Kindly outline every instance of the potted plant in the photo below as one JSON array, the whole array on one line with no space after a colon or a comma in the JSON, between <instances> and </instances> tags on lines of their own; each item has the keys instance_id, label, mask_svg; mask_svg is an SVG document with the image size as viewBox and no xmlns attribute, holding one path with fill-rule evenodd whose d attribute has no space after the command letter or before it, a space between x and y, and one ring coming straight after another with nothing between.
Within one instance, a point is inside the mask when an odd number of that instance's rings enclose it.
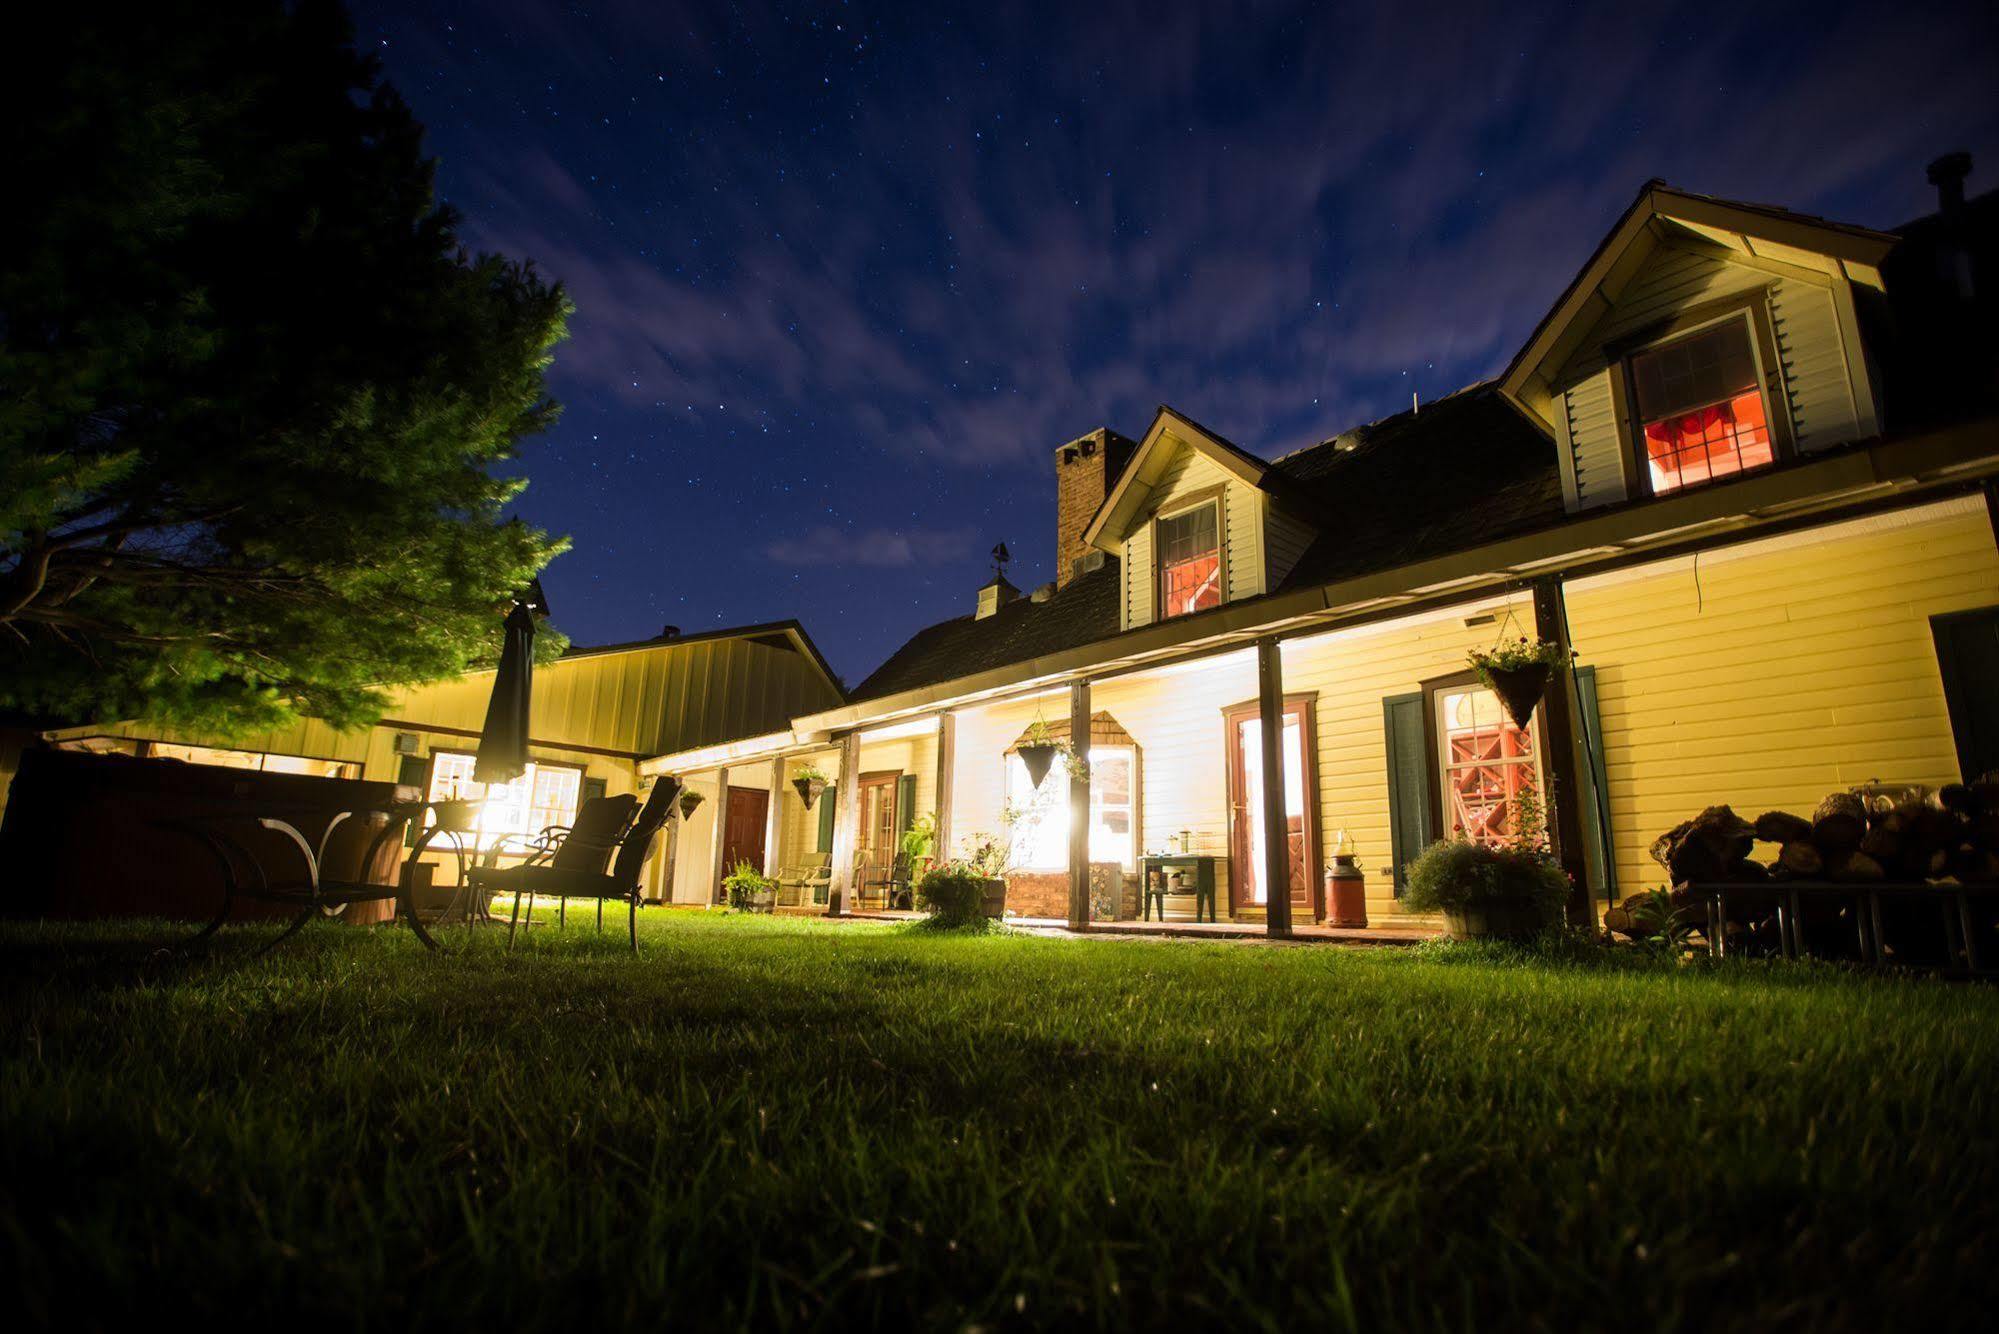
<instances>
[{"instance_id":1,"label":"potted plant","mask_svg":"<svg viewBox=\"0 0 1999 1334\"><path fill-rule=\"evenodd\" d=\"M705 799L702 793L689 787L681 793L678 799L680 811L683 819L690 818Z\"/></svg>"},{"instance_id":2,"label":"potted plant","mask_svg":"<svg viewBox=\"0 0 1999 1334\"><path fill-rule=\"evenodd\" d=\"M1034 787L1040 787L1062 747L1053 739L1046 722L1038 718L1030 726L1016 750Z\"/></svg>"},{"instance_id":3,"label":"potted plant","mask_svg":"<svg viewBox=\"0 0 1999 1334\"><path fill-rule=\"evenodd\" d=\"M819 797L830 783L825 774L813 764L807 763L794 772L791 782L807 810L811 810Z\"/></svg>"},{"instance_id":4,"label":"potted plant","mask_svg":"<svg viewBox=\"0 0 1999 1334\"><path fill-rule=\"evenodd\" d=\"M1480 680L1498 696L1517 725L1526 729L1536 707L1545 694L1554 669L1564 664L1574 654L1566 654L1555 644L1523 638L1500 644L1489 650L1474 650L1467 655Z\"/></svg>"},{"instance_id":5,"label":"potted plant","mask_svg":"<svg viewBox=\"0 0 1999 1334\"><path fill-rule=\"evenodd\" d=\"M915 888L917 905L927 912L933 924L944 927L960 927L979 924L1002 915L994 911L988 888L988 879L968 863L955 862L933 869L924 875Z\"/></svg>"},{"instance_id":6,"label":"potted plant","mask_svg":"<svg viewBox=\"0 0 1999 1334\"><path fill-rule=\"evenodd\" d=\"M1529 939L1560 920L1569 889L1568 878L1546 848L1523 843L1480 843L1460 836L1432 843L1408 866L1404 906L1413 911L1441 911L1452 938Z\"/></svg>"},{"instance_id":7,"label":"potted plant","mask_svg":"<svg viewBox=\"0 0 1999 1334\"><path fill-rule=\"evenodd\" d=\"M1023 735L1023 739L1016 749L1035 788L1039 790L1057 755L1063 757L1069 772L1087 777L1088 769L1087 761L1078 753L1069 741L1056 739L1045 721L1037 718Z\"/></svg>"},{"instance_id":8,"label":"potted plant","mask_svg":"<svg viewBox=\"0 0 1999 1334\"><path fill-rule=\"evenodd\" d=\"M912 872L923 869L923 865L930 857L934 847L936 835L935 818L933 814L927 813L914 818L902 835L899 843L901 855Z\"/></svg>"},{"instance_id":9,"label":"potted plant","mask_svg":"<svg viewBox=\"0 0 1999 1334\"><path fill-rule=\"evenodd\" d=\"M980 832L970 835L964 842L965 857L951 865L969 872L980 882L983 910L987 917L998 918L1004 916L1007 885L1005 877L1011 862L1011 839L1006 836Z\"/></svg>"},{"instance_id":10,"label":"potted plant","mask_svg":"<svg viewBox=\"0 0 1999 1334\"><path fill-rule=\"evenodd\" d=\"M777 881L765 876L747 859L739 859L723 882L729 906L735 910L749 912L769 912L774 906Z\"/></svg>"}]
</instances>

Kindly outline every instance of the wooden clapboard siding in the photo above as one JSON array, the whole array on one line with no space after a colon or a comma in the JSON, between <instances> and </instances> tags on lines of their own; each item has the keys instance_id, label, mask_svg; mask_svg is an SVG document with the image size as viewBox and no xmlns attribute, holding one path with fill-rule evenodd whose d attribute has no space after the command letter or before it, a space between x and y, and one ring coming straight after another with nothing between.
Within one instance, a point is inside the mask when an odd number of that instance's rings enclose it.
<instances>
[{"instance_id":1,"label":"wooden clapboard siding","mask_svg":"<svg viewBox=\"0 0 1999 1334\"><path fill-rule=\"evenodd\" d=\"M1151 624L1155 616L1156 582L1152 573L1154 569L1152 527L1149 521L1139 525L1126 540L1121 568L1124 587L1121 630Z\"/></svg>"},{"instance_id":2,"label":"wooden clapboard siding","mask_svg":"<svg viewBox=\"0 0 1999 1334\"><path fill-rule=\"evenodd\" d=\"M1323 847L1330 848L1342 828L1353 841L1366 877L1366 892L1371 920L1407 919L1394 895L1390 823L1390 793L1382 710L1383 699L1420 690L1423 681L1465 670L1468 651L1491 646L1497 632L1493 624L1465 625L1485 608L1465 607L1437 616L1287 644L1283 664L1285 692L1314 692L1317 696L1318 772ZM1533 624L1531 608L1523 594L1515 609L1515 623Z\"/></svg>"},{"instance_id":3,"label":"wooden clapboard siding","mask_svg":"<svg viewBox=\"0 0 1999 1334\"><path fill-rule=\"evenodd\" d=\"M1624 501L1629 493L1624 449L1616 417L1610 370L1600 365L1596 370L1572 382L1558 400L1567 438L1569 482L1577 508Z\"/></svg>"},{"instance_id":4,"label":"wooden clapboard siding","mask_svg":"<svg viewBox=\"0 0 1999 1334\"><path fill-rule=\"evenodd\" d=\"M1778 348L1796 443L1801 452L1854 440L1860 432L1861 411L1831 290L1818 284L1782 279L1772 283L1769 296L1773 332Z\"/></svg>"},{"instance_id":5,"label":"wooden clapboard siding","mask_svg":"<svg viewBox=\"0 0 1999 1334\"><path fill-rule=\"evenodd\" d=\"M1929 626L1930 615L1999 603L1999 559L1983 509L1973 501L1954 501L1712 552L1689 558L1571 583L1568 604L1575 645L1596 672L1619 884L1632 891L1661 879L1646 850L1655 836L1709 804L1726 802L1750 818L1769 808L1807 812L1828 792L1872 779L1940 784L1956 777L1955 753Z\"/></svg>"},{"instance_id":6,"label":"wooden clapboard siding","mask_svg":"<svg viewBox=\"0 0 1999 1334\"><path fill-rule=\"evenodd\" d=\"M1265 588L1264 527L1265 497L1198 450L1174 440L1174 453L1148 491L1139 513L1125 534L1122 567L1124 628L1149 624L1156 618L1156 567L1151 528L1154 516L1177 501L1214 488L1222 488L1222 539L1226 554L1226 600L1234 601L1259 595Z\"/></svg>"}]
</instances>

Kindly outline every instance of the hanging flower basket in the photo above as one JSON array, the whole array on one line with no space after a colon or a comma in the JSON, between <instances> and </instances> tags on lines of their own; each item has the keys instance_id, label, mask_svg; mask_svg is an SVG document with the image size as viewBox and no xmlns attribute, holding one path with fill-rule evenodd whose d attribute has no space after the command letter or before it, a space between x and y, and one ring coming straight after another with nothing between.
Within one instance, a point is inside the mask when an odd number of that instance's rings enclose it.
<instances>
[{"instance_id":1,"label":"hanging flower basket","mask_svg":"<svg viewBox=\"0 0 1999 1334\"><path fill-rule=\"evenodd\" d=\"M1564 664L1568 657L1554 644L1529 640L1522 636L1517 642L1498 645L1491 651L1474 651L1467 656L1482 682L1498 696L1518 727L1525 729L1546 692L1556 666Z\"/></svg>"},{"instance_id":2,"label":"hanging flower basket","mask_svg":"<svg viewBox=\"0 0 1999 1334\"><path fill-rule=\"evenodd\" d=\"M705 798L701 793L690 788L682 792L678 800L682 818L690 818Z\"/></svg>"},{"instance_id":3,"label":"hanging flower basket","mask_svg":"<svg viewBox=\"0 0 1999 1334\"><path fill-rule=\"evenodd\" d=\"M1552 669L1544 663L1517 668L1490 668L1484 675L1486 682L1498 697L1518 727L1527 728L1534 712L1546 692Z\"/></svg>"},{"instance_id":4,"label":"hanging flower basket","mask_svg":"<svg viewBox=\"0 0 1999 1334\"><path fill-rule=\"evenodd\" d=\"M1017 752L1034 786L1038 789L1050 770L1054 760L1061 748L1053 742L1038 742L1020 746Z\"/></svg>"},{"instance_id":5,"label":"hanging flower basket","mask_svg":"<svg viewBox=\"0 0 1999 1334\"><path fill-rule=\"evenodd\" d=\"M823 776L795 777L791 782L805 807L809 812L829 784Z\"/></svg>"}]
</instances>

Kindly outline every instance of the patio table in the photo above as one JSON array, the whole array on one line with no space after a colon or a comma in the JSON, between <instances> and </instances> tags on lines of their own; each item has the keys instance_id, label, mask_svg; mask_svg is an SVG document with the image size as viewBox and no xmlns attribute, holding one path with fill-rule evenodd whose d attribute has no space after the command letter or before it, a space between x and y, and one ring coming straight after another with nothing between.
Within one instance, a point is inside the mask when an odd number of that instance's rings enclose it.
<instances>
[{"instance_id":1,"label":"patio table","mask_svg":"<svg viewBox=\"0 0 1999 1334\"><path fill-rule=\"evenodd\" d=\"M380 806L339 809L305 803L265 805L252 813L189 817L159 822L161 827L201 841L215 859L223 884L223 899L214 918L188 943L196 944L209 938L227 921L238 898L296 907L299 913L266 949L275 947L302 929L315 916L338 917L353 903L395 900L418 938L431 950L439 947L418 918L410 897L408 867L438 833L437 825L425 830L409 857L399 861L394 883L382 884L366 879L388 841L400 838L408 822L420 814L427 803L396 803ZM249 826L276 833L299 852L299 874L276 879L237 834ZM336 832L354 821L372 831L356 863L356 878L328 877L325 864ZM327 820L315 845L301 829L321 819ZM239 865L252 883L244 884Z\"/></svg>"}]
</instances>

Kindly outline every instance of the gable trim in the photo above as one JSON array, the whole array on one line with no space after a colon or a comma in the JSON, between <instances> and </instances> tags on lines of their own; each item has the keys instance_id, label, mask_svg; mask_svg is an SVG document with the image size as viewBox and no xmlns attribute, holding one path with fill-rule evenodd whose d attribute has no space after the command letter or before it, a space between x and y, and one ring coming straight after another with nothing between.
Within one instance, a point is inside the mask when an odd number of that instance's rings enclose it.
<instances>
[{"instance_id":1,"label":"gable trim","mask_svg":"<svg viewBox=\"0 0 1999 1334\"><path fill-rule=\"evenodd\" d=\"M1173 438L1199 452L1243 484L1262 489L1270 466L1174 409L1161 404L1151 424L1117 482L1083 532L1082 539L1087 544L1111 550L1101 539L1112 518L1127 503L1136 487L1148 488L1154 483L1137 481L1154 453L1165 445L1170 424L1182 428Z\"/></svg>"}]
</instances>

